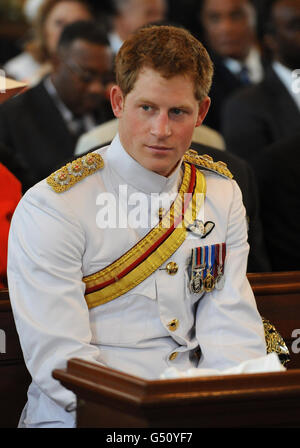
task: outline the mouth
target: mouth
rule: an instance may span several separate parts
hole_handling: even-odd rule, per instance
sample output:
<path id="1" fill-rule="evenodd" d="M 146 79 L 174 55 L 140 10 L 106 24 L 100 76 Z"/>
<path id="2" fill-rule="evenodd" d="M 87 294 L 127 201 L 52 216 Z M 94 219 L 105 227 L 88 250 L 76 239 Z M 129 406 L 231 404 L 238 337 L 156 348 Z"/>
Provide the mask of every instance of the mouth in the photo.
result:
<path id="1" fill-rule="evenodd" d="M 174 149 L 171 147 L 164 146 L 158 145 L 145 145 L 147 149 L 151 150 L 149 151 L 160 152 L 166 152 L 171 151 Z"/>
<path id="2" fill-rule="evenodd" d="M 223 39 L 225 40 L 220 40 L 219 44 L 225 47 L 226 46 L 230 46 L 230 47 L 239 45 L 239 41 L 238 41 L 235 39 L 227 40 L 229 39 Z"/>

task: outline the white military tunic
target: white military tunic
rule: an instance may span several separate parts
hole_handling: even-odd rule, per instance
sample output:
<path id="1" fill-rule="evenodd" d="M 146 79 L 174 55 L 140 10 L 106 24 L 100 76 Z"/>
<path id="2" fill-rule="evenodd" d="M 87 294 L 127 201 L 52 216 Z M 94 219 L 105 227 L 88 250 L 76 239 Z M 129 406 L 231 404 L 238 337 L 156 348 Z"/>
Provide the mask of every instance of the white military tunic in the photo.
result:
<path id="1" fill-rule="evenodd" d="M 115 199 L 119 208 L 118 198 L 127 192 L 129 205 L 121 204 L 116 221 L 134 211 L 134 203 L 142 192 L 149 200 L 151 194 L 172 194 L 178 191 L 182 175 L 180 166 L 168 179 L 142 167 L 125 152 L 117 135 L 110 146 L 97 151 L 104 159 L 104 168 L 87 177 L 65 192 L 58 194 L 44 180 L 28 191 L 18 205 L 12 220 L 9 242 L 8 273 L 10 297 L 26 365 L 32 377 L 27 403 L 19 425 L 29 427 L 68 427 L 76 425 L 74 412 L 66 412 L 76 401 L 74 394 L 52 378 L 52 370 L 65 367 L 68 359 L 77 357 L 150 379 L 158 378 L 169 365 L 185 370 L 191 367 L 226 369 L 248 359 L 265 356 L 266 350 L 263 326 L 246 275 L 248 248 L 245 213 L 240 191 L 235 181 L 223 177 L 215 173 L 205 172 L 207 191 L 204 207 L 200 212 L 202 220 L 215 222 L 215 228 L 204 240 L 189 231 L 185 241 L 162 267 L 133 289 L 115 300 L 89 310 L 84 297 L 85 289 L 83 277 L 95 273 L 117 259 L 144 236 L 151 228 L 135 228 L 133 220 L 126 225 L 121 219 L 121 228 L 103 228 L 103 198 Z M 192 248 L 226 242 L 225 277 L 224 289 L 200 295 L 190 293 L 188 270 Z M 165 267 L 170 260 L 178 264 L 178 272 L 171 277 Z M 158 210 L 152 210 L 148 212 L 155 220 Z M 169 325 L 175 318 L 177 323 L 172 332 Z M 201 351 L 200 361 L 195 352 L 200 345 Z"/>

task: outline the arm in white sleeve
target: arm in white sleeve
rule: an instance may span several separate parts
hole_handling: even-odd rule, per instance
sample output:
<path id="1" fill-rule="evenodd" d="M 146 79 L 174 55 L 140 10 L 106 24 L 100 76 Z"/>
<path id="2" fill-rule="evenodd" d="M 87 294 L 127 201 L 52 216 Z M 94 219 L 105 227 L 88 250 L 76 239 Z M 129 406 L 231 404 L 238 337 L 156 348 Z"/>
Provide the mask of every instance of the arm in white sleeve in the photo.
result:
<path id="1" fill-rule="evenodd" d="M 9 239 L 8 274 L 10 298 L 25 362 L 34 382 L 42 392 L 64 408 L 75 402 L 74 394 L 63 387 L 52 376 L 52 370 L 59 368 L 65 368 L 67 360 L 73 357 L 78 357 L 95 362 L 99 354 L 98 349 L 90 344 L 91 338 L 88 308 L 84 298 L 85 285 L 82 281 L 82 259 L 85 249 L 85 234 L 78 221 L 62 197 L 51 192 L 41 196 L 35 189 L 29 191 L 20 202 L 13 217 Z"/>

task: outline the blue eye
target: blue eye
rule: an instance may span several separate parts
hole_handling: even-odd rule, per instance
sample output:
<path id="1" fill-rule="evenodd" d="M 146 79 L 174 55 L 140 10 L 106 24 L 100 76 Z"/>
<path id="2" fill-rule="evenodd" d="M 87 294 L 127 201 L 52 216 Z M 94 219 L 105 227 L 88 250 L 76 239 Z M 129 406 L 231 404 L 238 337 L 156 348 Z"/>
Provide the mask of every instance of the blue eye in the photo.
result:
<path id="1" fill-rule="evenodd" d="M 147 105 L 143 105 L 141 106 L 144 111 L 149 111 L 151 108 L 152 107 Z"/>
<path id="2" fill-rule="evenodd" d="M 182 115 L 183 113 L 183 111 L 182 110 L 178 108 L 175 108 L 171 110 L 171 114 L 172 113 L 177 116 Z"/>

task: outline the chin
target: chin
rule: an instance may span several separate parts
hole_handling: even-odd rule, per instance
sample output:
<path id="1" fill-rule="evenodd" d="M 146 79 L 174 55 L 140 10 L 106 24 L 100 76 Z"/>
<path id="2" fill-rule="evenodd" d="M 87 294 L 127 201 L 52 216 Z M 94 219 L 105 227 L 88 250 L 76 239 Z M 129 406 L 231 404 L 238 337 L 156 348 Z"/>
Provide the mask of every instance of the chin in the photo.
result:
<path id="1" fill-rule="evenodd" d="M 158 165 L 151 167 L 153 168 L 148 168 L 152 171 L 162 176 L 167 177 L 171 174 L 177 165 L 177 162 L 176 165 L 172 164 L 169 164 L 165 166 L 156 166 Z M 173 168 L 169 168 L 172 167 L 173 165 Z"/>

